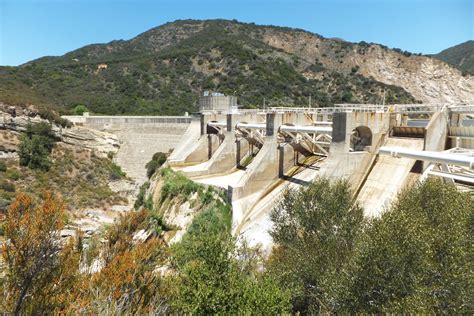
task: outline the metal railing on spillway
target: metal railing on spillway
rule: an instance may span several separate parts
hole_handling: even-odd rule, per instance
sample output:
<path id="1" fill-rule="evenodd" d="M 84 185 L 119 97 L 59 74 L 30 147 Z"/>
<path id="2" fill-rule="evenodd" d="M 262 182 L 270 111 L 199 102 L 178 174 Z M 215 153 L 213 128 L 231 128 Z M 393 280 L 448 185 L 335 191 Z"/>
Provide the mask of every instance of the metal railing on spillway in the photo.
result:
<path id="1" fill-rule="evenodd" d="M 309 107 L 271 107 L 263 109 L 240 109 L 235 113 L 242 114 L 259 114 L 264 115 L 268 113 L 280 113 L 278 114 L 291 113 L 320 114 L 325 114 L 330 115 L 336 113 L 356 112 L 377 113 L 391 113 L 414 114 L 429 114 L 446 110 L 453 113 L 474 113 L 474 104 L 470 103 L 462 103 L 450 104 L 441 103 L 437 104 L 397 104 L 389 105 L 367 104 L 337 104 L 332 107 L 317 107 L 313 108 Z"/>
<path id="2" fill-rule="evenodd" d="M 302 126 L 286 125 L 281 125 L 280 128 L 281 131 L 301 133 L 326 133 L 330 134 L 332 131 L 332 126 L 322 126 L 306 125 Z M 266 129 L 266 123 L 237 123 L 236 126 L 237 129 L 244 129 L 255 130 L 255 129 L 259 130 Z M 226 127 L 226 123 L 222 122 L 209 122 L 208 125 L 214 127 Z M 319 122 L 324 124 L 322 125 L 331 125 L 330 122 Z"/>

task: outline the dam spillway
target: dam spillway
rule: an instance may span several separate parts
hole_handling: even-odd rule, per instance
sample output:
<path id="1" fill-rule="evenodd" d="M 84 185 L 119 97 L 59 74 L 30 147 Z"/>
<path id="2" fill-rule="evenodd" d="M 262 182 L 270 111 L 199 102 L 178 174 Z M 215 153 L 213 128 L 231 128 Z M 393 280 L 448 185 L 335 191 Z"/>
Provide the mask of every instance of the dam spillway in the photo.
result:
<path id="1" fill-rule="evenodd" d="M 415 104 L 386 106 L 376 105 L 344 105 L 331 108 L 272 108 L 264 110 L 245 110 L 233 113 L 214 112 L 202 113 L 199 121 L 193 128 L 193 146 L 186 146 L 172 153 L 169 159 L 170 165 L 195 181 L 226 188 L 233 207 L 233 234 L 244 236 L 255 244 L 268 242 L 269 213 L 286 189 L 309 184 L 317 177 L 344 178 L 349 181 L 359 202 L 364 208 L 366 217 L 379 216 L 390 204 L 401 189 L 427 176 L 439 176 L 442 169 L 450 174 L 445 180 L 454 182 L 458 179 L 474 179 L 474 174 L 453 175 L 456 171 L 451 166 L 454 161 L 433 161 L 422 156 L 412 157 L 386 156 L 379 148 L 395 147 L 418 152 L 436 152 L 441 156 L 449 156 L 448 151 L 462 144 L 465 149 L 473 150 L 470 127 L 463 126 L 462 122 L 474 114 L 474 105 L 429 105 Z M 419 125 L 420 116 L 425 121 Z"/>
<path id="2" fill-rule="evenodd" d="M 272 244 L 268 232 L 272 225 L 268 215 L 285 190 L 309 184 L 318 177 L 343 178 L 348 180 L 358 201 L 364 207 L 365 217 L 379 216 L 390 204 L 402 188 L 430 176 L 437 176 L 458 185 L 472 186 L 474 182 L 474 172 L 466 164 L 458 166 L 454 160 L 434 160 L 424 156 L 434 153 L 438 156 L 463 155 L 459 160 L 467 160 L 470 167 L 474 148 L 474 126 L 464 124 L 474 117 L 474 105 L 465 104 L 461 105 L 356 105 L 350 104 L 326 108 L 270 108 L 263 110 L 243 110 L 228 112 L 206 112 L 194 116 L 168 117 L 66 116 L 76 124 L 112 133 L 118 136 L 121 146 L 115 158 L 117 163 L 131 176 L 139 182 L 146 182 L 145 165 L 155 152 L 172 152 L 168 158 L 168 164 L 194 181 L 226 189 L 233 209 L 233 233 L 249 240 L 251 244 L 263 244 L 264 248 Z M 399 148 L 398 154 L 386 155 L 388 148 Z M 403 152 L 417 153 L 417 156 L 406 156 Z"/>

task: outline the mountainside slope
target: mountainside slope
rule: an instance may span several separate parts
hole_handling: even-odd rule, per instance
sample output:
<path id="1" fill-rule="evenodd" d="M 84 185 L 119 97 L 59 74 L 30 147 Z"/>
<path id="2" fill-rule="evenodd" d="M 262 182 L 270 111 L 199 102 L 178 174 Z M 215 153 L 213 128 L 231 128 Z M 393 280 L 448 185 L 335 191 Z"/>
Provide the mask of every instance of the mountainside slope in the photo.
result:
<path id="1" fill-rule="evenodd" d="M 333 39 L 328 39 L 305 31 L 271 26 L 259 26 L 224 20 L 211 20 L 207 21 L 185 20 L 166 24 L 141 34 L 131 40 L 89 45 L 59 57 L 44 57 L 18 67 L 0 67 L 0 100 L 14 104 L 33 104 L 53 107 L 61 112 L 68 112 L 78 104 L 84 104 L 94 112 L 109 114 L 133 113 L 138 114 L 182 114 L 186 111 L 195 111 L 198 94 L 204 90 L 214 90 L 239 96 L 239 104 L 248 107 L 261 106 L 265 100 L 266 105 L 306 106 L 311 94 L 313 106 L 327 106 L 340 102 L 369 103 L 381 103 L 385 94 L 385 103 L 465 101 L 474 99 L 474 77 L 461 77 L 460 72 L 444 63 L 431 58 L 411 55 L 376 45 L 364 43 L 355 44 Z"/>
<path id="2" fill-rule="evenodd" d="M 433 57 L 437 58 L 457 67 L 463 71 L 463 73 L 468 74 L 474 75 L 474 40 L 470 40 L 455 46 L 446 49 L 437 54 L 433 55 Z"/>

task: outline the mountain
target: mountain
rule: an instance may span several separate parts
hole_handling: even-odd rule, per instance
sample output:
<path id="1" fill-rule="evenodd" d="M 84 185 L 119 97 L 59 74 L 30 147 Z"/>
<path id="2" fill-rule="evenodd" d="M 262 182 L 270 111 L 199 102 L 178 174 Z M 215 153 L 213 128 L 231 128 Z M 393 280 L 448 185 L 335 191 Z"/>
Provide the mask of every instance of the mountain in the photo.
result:
<path id="1" fill-rule="evenodd" d="M 470 40 L 455 46 L 446 49 L 437 54 L 433 55 L 433 57 L 437 58 L 457 67 L 462 70 L 464 74 L 469 74 L 474 75 L 474 40 Z"/>
<path id="2" fill-rule="evenodd" d="M 329 106 L 336 103 L 381 103 L 384 95 L 386 103 L 430 102 L 456 102 L 473 100 L 474 77 L 462 77 L 460 71 L 436 59 L 391 49 L 378 44 L 351 43 L 338 39 L 329 39 L 303 30 L 271 26 L 260 26 L 225 20 L 180 20 L 154 28 L 130 40 L 119 40 L 104 44 L 89 45 L 59 57 L 44 57 L 17 67 L 0 67 L 0 101 L 18 105 L 34 104 L 38 107 L 54 109 L 62 113 L 69 112 L 78 104 L 84 104 L 95 113 L 114 114 L 182 114 L 186 111 L 196 111 L 197 96 L 204 90 L 213 90 L 238 96 L 239 104 L 248 107 L 259 107 L 265 99 L 266 105 L 306 106 L 311 94 L 314 106 Z"/>

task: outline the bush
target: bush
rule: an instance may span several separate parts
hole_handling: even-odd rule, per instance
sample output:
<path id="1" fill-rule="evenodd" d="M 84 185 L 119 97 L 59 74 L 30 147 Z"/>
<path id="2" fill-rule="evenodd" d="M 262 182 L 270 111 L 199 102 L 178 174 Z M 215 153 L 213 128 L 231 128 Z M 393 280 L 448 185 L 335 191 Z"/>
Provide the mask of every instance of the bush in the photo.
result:
<path id="1" fill-rule="evenodd" d="M 15 185 L 12 183 L 6 180 L 2 180 L 0 183 L 0 189 L 6 192 L 15 192 Z"/>
<path id="2" fill-rule="evenodd" d="M 158 152 L 153 155 L 152 160 L 147 163 L 145 167 L 147 170 L 147 174 L 148 178 L 152 178 L 151 177 L 156 171 L 159 168 L 166 162 L 167 157 L 166 153 Z"/>
<path id="3" fill-rule="evenodd" d="M 51 122 L 53 122 L 62 126 L 63 127 L 71 127 L 72 123 L 66 119 L 62 118 L 58 115 L 49 109 L 48 109 L 43 108 L 39 110 L 39 116 Z"/>
<path id="4" fill-rule="evenodd" d="M 257 266 L 262 259 L 258 252 L 247 247 L 236 247 L 236 240 L 230 236 L 230 217 L 223 214 L 230 214 L 230 206 L 217 203 L 201 212 L 195 219 L 180 243 L 173 248 L 172 262 L 177 274 L 172 280 L 173 290 L 170 296 L 170 305 L 173 313 L 182 314 L 236 314 L 275 315 L 288 313 L 290 308 L 290 294 L 288 289 L 279 286 L 275 279 L 270 275 L 258 271 Z"/>
<path id="5" fill-rule="evenodd" d="M 161 190 L 160 196 L 160 200 L 163 201 L 167 199 L 171 199 L 178 196 L 183 196 L 181 197 L 186 198 L 195 192 L 202 191 L 202 186 L 188 179 L 182 174 L 173 172 L 171 169 L 162 169 L 161 175 L 165 178 L 165 182 Z"/>
<path id="6" fill-rule="evenodd" d="M 159 167 L 159 163 L 156 161 L 154 160 L 150 160 L 145 166 L 145 167 L 147 170 L 147 177 L 150 178 L 152 178 L 151 177 Z"/>
<path id="7" fill-rule="evenodd" d="M 470 314 L 472 310 L 472 283 L 473 277 L 471 248 L 473 237 L 473 198 L 468 194 L 460 192 L 453 185 L 445 184 L 441 179 L 429 179 L 425 183 L 414 186 L 401 193 L 392 207 L 379 218 L 374 220 L 363 239 L 356 256 L 354 268 L 350 273 L 352 277 L 348 309 L 352 312 L 366 314 L 388 313 L 431 314 Z"/>
<path id="8" fill-rule="evenodd" d="M 5 172 L 7 171 L 7 167 L 5 163 L 6 162 L 0 161 L 0 172 Z"/>
<path id="9" fill-rule="evenodd" d="M 42 122 L 40 123 L 27 125 L 26 131 L 20 138 L 20 143 L 18 147 L 18 152 L 20 160 L 20 165 L 28 167 L 32 169 L 39 169 L 45 171 L 49 170 L 51 163 L 49 156 L 54 145 L 55 140 L 55 136 L 51 129 L 51 127 L 48 123 Z"/>
<path id="10" fill-rule="evenodd" d="M 8 210 L 4 227 L 5 238 L 10 241 L 4 245 L 3 255 L 8 271 L 5 280 L 5 289 L 7 294 L 4 298 L 4 311 L 17 315 L 28 314 L 42 314 L 51 313 L 55 314 L 64 309 L 72 302 L 71 291 L 78 276 L 77 272 L 79 265 L 80 256 L 76 251 L 72 240 L 66 243 L 59 243 L 57 239 L 57 231 L 63 229 L 65 225 L 65 215 L 63 202 L 50 194 L 45 194 L 42 203 L 37 205 L 33 202 L 32 198 L 23 194 L 19 194 Z"/>
<path id="11" fill-rule="evenodd" d="M 0 198 L 0 210 L 3 211 L 7 210 L 7 209 L 9 206 L 11 202 L 10 200 L 2 198 Z"/>
<path id="12" fill-rule="evenodd" d="M 12 180 L 18 180 L 20 177 L 20 172 L 18 170 L 14 169 L 8 169 L 6 172 L 6 177 Z"/>
<path id="13" fill-rule="evenodd" d="M 342 181 L 331 182 L 327 179 L 320 179 L 304 189 L 286 191 L 281 202 L 270 214 L 274 225 L 270 233 L 276 245 L 269 264 L 270 271 L 286 286 L 293 289 L 293 305 L 294 311 L 304 314 L 323 313 L 335 313 L 340 308 L 337 303 L 339 296 L 343 290 L 341 286 L 348 269 L 350 261 L 354 251 L 356 238 L 363 227 L 363 210 L 353 201 L 351 189 L 348 182 Z"/>
<path id="14" fill-rule="evenodd" d="M 110 168 L 109 175 L 109 179 L 113 181 L 121 179 L 127 175 L 122 171 L 120 166 L 119 166 L 114 163 L 112 163 Z"/>
<path id="15" fill-rule="evenodd" d="M 150 184 L 147 180 L 146 182 L 142 184 L 139 190 L 139 192 L 137 196 L 137 198 L 134 204 L 134 209 L 138 210 L 144 203 L 145 199 L 145 194 L 147 189 L 149 188 Z"/>
<path id="16" fill-rule="evenodd" d="M 89 112 L 89 109 L 84 105 L 78 105 L 73 109 L 73 113 L 76 115 L 83 115 L 84 112 Z"/>

